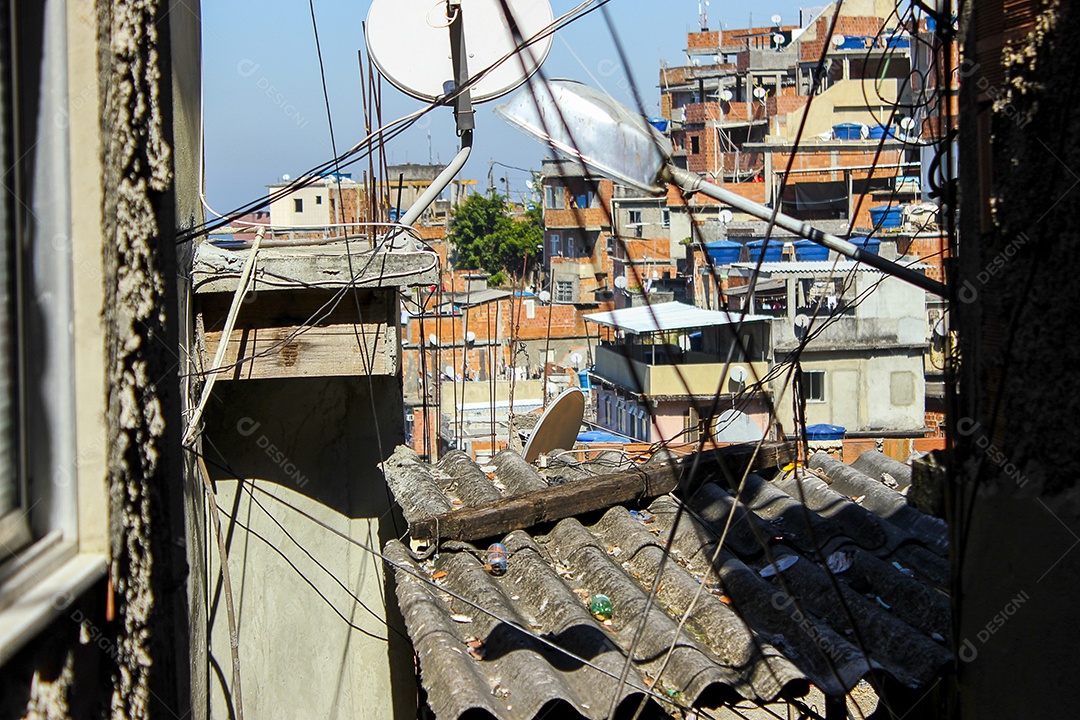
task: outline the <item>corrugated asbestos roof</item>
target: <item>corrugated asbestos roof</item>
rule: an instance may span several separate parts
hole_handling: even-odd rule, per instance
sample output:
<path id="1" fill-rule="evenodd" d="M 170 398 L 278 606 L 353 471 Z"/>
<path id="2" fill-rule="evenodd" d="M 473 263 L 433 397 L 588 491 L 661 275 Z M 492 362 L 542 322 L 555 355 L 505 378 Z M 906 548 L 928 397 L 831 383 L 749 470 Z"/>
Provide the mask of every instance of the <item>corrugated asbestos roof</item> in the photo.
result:
<path id="1" fill-rule="evenodd" d="M 591 314 L 584 316 L 585 320 L 634 334 L 638 334 L 729 325 L 741 322 L 768 321 L 771 317 L 748 315 L 708 310 L 678 302 L 668 302 Z"/>
<path id="2" fill-rule="evenodd" d="M 653 500 L 644 516 L 619 505 L 598 516 L 570 518 L 551 526 L 507 534 L 508 571 L 499 578 L 484 570 L 485 547 L 449 542 L 431 559 L 417 560 L 403 543 L 391 540 L 385 550 L 390 559 L 430 581 L 396 570 L 398 600 L 418 656 L 429 703 L 439 720 L 452 720 L 478 712 L 498 718 L 531 720 L 552 709 L 555 717 L 606 718 L 633 636 L 645 621 L 628 680 L 619 695 L 619 707 L 632 710 L 650 688 L 685 705 L 713 707 L 746 699 L 768 702 L 805 693 L 810 682 L 829 695 L 843 694 L 872 672 L 881 672 L 912 688 L 928 686 L 949 662 L 948 572 L 943 524 L 908 507 L 902 495 L 875 479 L 819 454 L 807 472 L 781 474 L 773 482 L 751 474 L 738 502 L 721 484 L 706 483 L 690 501 L 673 539 L 670 532 L 680 500 L 669 496 Z M 489 466 L 479 466 L 462 453 L 453 451 L 436 466 L 426 465 L 411 451 L 401 447 L 385 465 L 385 474 L 408 519 L 429 516 L 562 482 L 588 482 L 589 477 L 629 466 L 617 453 L 588 464 L 562 463 L 539 472 L 512 452 L 502 451 Z M 589 596 L 607 594 L 615 607 L 610 627 L 589 614 Z M 666 547 L 672 553 L 651 609 L 645 614 L 648 594 Z M 734 521 L 714 562 L 716 543 L 734 505 Z M 903 473 L 887 462 L 869 457 L 862 466 Z M 700 588 L 701 594 L 681 633 L 677 625 Z M 655 680 L 673 641 L 676 648 L 659 682 Z M 782 571 L 771 574 L 764 543 Z M 827 472 L 838 477 L 831 485 L 822 478 Z M 536 635 L 570 653 L 547 647 Z"/>

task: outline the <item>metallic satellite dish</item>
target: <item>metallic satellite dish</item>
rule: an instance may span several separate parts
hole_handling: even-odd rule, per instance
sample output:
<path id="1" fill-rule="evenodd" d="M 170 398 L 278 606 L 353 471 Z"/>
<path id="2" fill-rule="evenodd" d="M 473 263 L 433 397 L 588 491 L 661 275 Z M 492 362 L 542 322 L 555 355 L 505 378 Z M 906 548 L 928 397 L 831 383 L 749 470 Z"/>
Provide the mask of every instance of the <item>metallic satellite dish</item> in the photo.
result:
<path id="1" fill-rule="evenodd" d="M 734 409 L 728 409 L 715 418 L 713 422 L 713 438 L 716 443 L 736 443 L 757 442 L 764 437 L 765 433 L 747 414 Z"/>
<path id="2" fill-rule="evenodd" d="M 732 222 L 734 215 L 730 210 L 724 209 L 718 214 L 718 218 L 721 223 L 727 224 Z"/>
<path id="3" fill-rule="evenodd" d="M 535 462 L 540 455 L 546 455 L 557 449 L 569 450 L 574 447 L 584 415 L 585 395 L 577 388 L 570 388 L 559 395 L 542 415 L 524 449 L 523 458 L 530 463 Z"/>
<path id="4" fill-rule="evenodd" d="M 748 372 L 746 368 L 742 366 L 736 365 L 731 368 L 729 375 L 730 380 L 738 384 L 744 384 L 748 378 Z"/>
<path id="5" fill-rule="evenodd" d="M 366 41 L 372 59 L 382 74 L 402 92 L 424 101 L 433 101 L 454 87 L 455 76 L 452 63 L 449 27 L 455 18 L 446 14 L 447 3 L 437 0 L 373 0 L 366 22 Z M 494 65 L 506 56 L 510 57 L 486 74 L 472 86 L 472 101 L 478 102 L 490 101 L 505 95 L 521 85 L 538 70 L 549 54 L 552 43 L 552 35 L 532 41 L 525 51 L 513 56 L 518 45 L 500 0 L 460 0 L 470 77 Z M 528 42 L 552 24 L 554 14 L 547 0 L 508 0 L 506 3 L 524 41 Z"/>
<path id="6" fill-rule="evenodd" d="M 734 96 L 731 90 L 725 89 L 720 92 L 719 98 L 724 102 L 731 102 Z"/>
<path id="7" fill-rule="evenodd" d="M 626 276 L 621 275 L 615 278 L 614 283 L 615 287 L 619 289 L 626 289 L 628 286 L 628 281 Z"/>

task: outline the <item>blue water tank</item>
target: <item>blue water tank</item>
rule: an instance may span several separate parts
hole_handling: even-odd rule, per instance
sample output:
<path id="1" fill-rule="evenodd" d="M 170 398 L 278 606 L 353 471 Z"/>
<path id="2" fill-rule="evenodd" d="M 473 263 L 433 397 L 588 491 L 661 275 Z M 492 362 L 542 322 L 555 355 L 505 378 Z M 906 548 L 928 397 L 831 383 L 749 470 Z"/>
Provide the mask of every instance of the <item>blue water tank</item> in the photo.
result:
<path id="1" fill-rule="evenodd" d="M 806 432 L 808 440 L 829 441 L 842 440 L 847 432 L 845 427 L 822 423 L 814 425 L 808 426 Z"/>
<path id="2" fill-rule="evenodd" d="M 855 236 L 849 238 L 849 242 L 850 242 L 858 247 L 876 255 L 879 254 L 881 240 L 875 237 Z"/>
<path id="3" fill-rule="evenodd" d="M 765 240 L 757 240 L 747 243 L 746 247 L 748 248 L 751 262 L 757 262 L 764 251 L 764 262 L 778 262 L 782 261 L 783 242 L 776 240 L 769 240 L 767 246 Z"/>
<path id="4" fill-rule="evenodd" d="M 871 208 L 869 211 L 874 228 L 888 229 L 901 227 L 902 221 L 902 210 L 901 206 L 888 205 Z"/>
<path id="5" fill-rule="evenodd" d="M 897 138 L 896 137 L 895 131 L 890 127 L 879 125 L 869 129 L 869 139 L 882 139 L 887 137 L 893 139 Z"/>
<path id="6" fill-rule="evenodd" d="M 832 126 L 833 134 L 837 140 L 862 140 L 862 131 L 864 126 L 858 123 L 843 123 Z"/>
<path id="7" fill-rule="evenodd" d="M 820 245 L 810 240 L 805 239 L 794 242 L 795 258 L 799 261 L 819 261 L 828 260 L 829 255 L 829 251 L 827 247 Z"/>
<path id="8" fill-rule="evenodd" d="M 729 265 L 739 261 L 742 248 L 741 244 L 736 242 L 724 240 L 707 243 L 705 247 L 714 264 L 719 265 Z"/>
<path id="9" fill-rule="evenodd" d="M 579 383 L 582 390 L 590 390 L 591 386 L 588 371 L 584 370 L 578 372 Z"/>

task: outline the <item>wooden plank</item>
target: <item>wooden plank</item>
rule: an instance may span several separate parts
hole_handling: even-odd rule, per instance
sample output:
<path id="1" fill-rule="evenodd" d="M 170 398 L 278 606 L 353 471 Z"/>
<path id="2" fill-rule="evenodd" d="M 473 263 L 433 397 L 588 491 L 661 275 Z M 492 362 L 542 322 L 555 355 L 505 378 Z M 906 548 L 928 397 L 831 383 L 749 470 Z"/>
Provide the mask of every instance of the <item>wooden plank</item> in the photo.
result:
<path id="1" fill-rule="evenodd" d="M 588 512 L 605 510 L 618 504 L 644 501 L 676 490 L 686 480 L 685 475 L 693 465 L 694 455 L 677 461 L 618 473 L 609 474 L 530 492 L 458 511 L 418 520 L 410 524 L 410 532 L 413 538 L 421 540 L 448 539 L 468 541 L 500 536 L 516 529 L 523 529 L 543 523 L 554 522 Z M 728 470 L 741 476 L 754 452 L 754 445 L 738 445 L 703 454 L 696 473 L 698 479 L 724 481 L 716 472 L 721 461 Z M 763 446 L 754 457 L 751 469 L 758 470 L 792 462 L 795 456 L 793 443 L 770 443 Z"/>
<path id="2" fill-rule="evenodd" d="M 219 381 L 238 379 L 382 375 L 397 375 L 398 350 L 396 330 L 380 324 L 303 327 L 246 328 L 234 330 L 230 336 Z M 222 339 L 221 332 L 206 332 L 204 362 L 208 365 Z"/>

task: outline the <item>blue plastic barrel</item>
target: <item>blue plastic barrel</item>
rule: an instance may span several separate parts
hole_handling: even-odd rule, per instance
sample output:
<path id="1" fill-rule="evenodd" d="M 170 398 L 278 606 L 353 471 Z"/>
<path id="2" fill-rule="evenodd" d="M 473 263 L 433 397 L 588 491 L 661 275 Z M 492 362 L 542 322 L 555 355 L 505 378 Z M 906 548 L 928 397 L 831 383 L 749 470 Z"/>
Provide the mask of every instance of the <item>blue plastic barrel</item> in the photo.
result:
<path id="1" fill-rule="evenodd" d="M 895 131 L 890 127 L 879 125 L 870 128 L 868 137 L 872 140 L 878 139 L 889 138 L 895 139 L 896 137 Z"/>
<path id="2" fill-rule="evenodd" d="M 579 382 L 581 390 L 587 390 L 591 389 L 590 379 L 589 378 L 588 371 L 584 370 L 578 372 Z"/>
<path id="3" fill-rule="evenodd" d="M 739 261 L 742 248 L 741 244 L 736 242 L 724 240 L 721 240 L 706 244 L 705 248 L 715 265 L 729 265 Z"/>
<path id="4" fill-rule="evenodd" d="M 899 228 L 902 223 L 902 210 L 901 206 L 888 205 L 871 208 L 869 211 L 874 228 Z"/>
<path id="5" fill-rule="evenodd" d="M 842 440 L 847 432 L 845 427 L 822 423 L 813 425 L 807 427 L 807 436 L 808 440 L 829 441 Z"/>
<path id="6" fill-rule="evenodd" d="M 806 239 L 794 242 L 795 256 L 796 260 L 801 261 L 819 261 L 828 260 L 829 254 L 828 248 Z"/>
<path id="7" fill-rule="evenodd" d="M 767 245 L 765 240 L 757 240 L 748 242 L 746 246 L 749 250 L 751 262 L 757 262 L 764 251 L 764 262 L 780 262 L 782 258 L 783 243 L 776 240 L 769 241 Z"/>
<path id="8" fill-rule="evenodd" d="M 858 247 L 876 255 L 879 254 L 881 240 L 874 237 L 856 236 L 849 238 L 849 243 L 850 242 Z"/>

